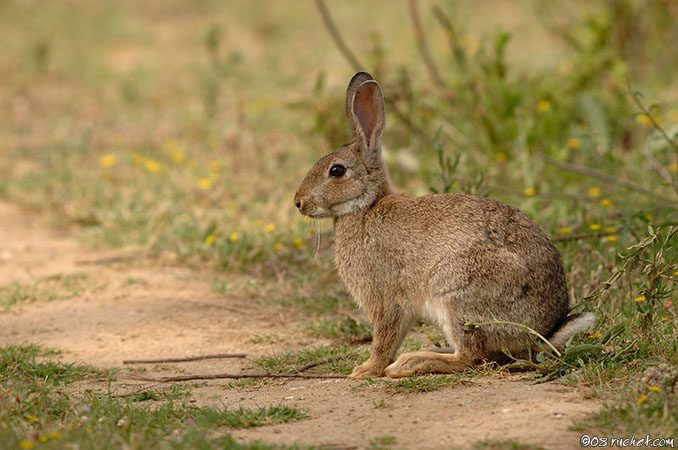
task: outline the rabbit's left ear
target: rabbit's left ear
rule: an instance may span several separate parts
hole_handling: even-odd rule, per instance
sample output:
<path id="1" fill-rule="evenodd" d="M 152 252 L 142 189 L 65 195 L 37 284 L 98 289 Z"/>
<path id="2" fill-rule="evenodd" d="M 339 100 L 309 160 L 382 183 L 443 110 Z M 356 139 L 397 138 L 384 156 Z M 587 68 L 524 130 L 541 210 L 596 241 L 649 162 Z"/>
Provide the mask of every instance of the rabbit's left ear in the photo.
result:
<path id="1" fill-rule="evenodd" d="M 385 126 L 385 108 L 383 96 L 381 88 L 378 82 L 374 80 L 369 80 L 364 82 L 359 86 L 354 95 L 351 106 L 351 117 L 355 126 L 353 130 L 355 138 L 366 155 L 373 155 L 378 156 L 380 152 L 380 142 Z"/>

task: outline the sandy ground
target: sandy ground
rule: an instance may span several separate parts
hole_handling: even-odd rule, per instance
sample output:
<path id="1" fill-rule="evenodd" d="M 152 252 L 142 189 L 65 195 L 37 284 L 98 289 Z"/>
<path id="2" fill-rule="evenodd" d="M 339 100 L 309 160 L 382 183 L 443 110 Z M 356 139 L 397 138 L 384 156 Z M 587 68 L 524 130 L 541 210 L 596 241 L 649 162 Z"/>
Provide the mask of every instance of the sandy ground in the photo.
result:
<path id="1" fill-rule="evenodd" d="M 125 359 L 180 357 L 228 352 L 243 352 L 253 356 L 276 353 L 303 346 L 323 344 L 304 333 L 302 325 L 268 308 L 262 308 L 246 298 L 226 296 L 209 289 L 214 278 L 228 275 L 179 267 L 162 266 L 152 261 L 139 261 L 111 253 L 92 252 L 80 244 L 71 232 L 50 230 L 40 226 L 35 218 L 12 205 L 0 202 L 0 286 L 15 282 L 28 283 L 55 274 L 86 273 L 88 288 L 75 297 L 47 302 L 21 303 L 0 314 L 0 345 L 19 343 L 40 343 L 63 351 L 62 359 L 91 364 L 100 367 L 121 367 L 111 389 L 121 395 L 151 387 L 158 388 L 158 384 L 133 379 L 140 373 L 122 364 Z M 230 388 L 226 379 L 191 384 L 192 400 L 198 404 L 230 407 L 283 404 L 307 409 L 310 418 L 296 422 L 243 430 L 225 430 L 242 441 L 261 440 L 265 442 L 311 444 L 326 448 L 368 448 L 381 437 L 394 436 L 392 447 L 413 449 L 468 448 L 482 439 L 513 440 L 550 449 L 579 448 L 579 432 L 567 430 L 572 423 L 600 407 L 596 401 L 585 398 L 584 391 L 557 383 L 533 384 L 526 374 L 477 377 L 471 382 L 449 385 L 435 392 L 411 394 L 391 394 L 379 384 L 369 386 L 354 380 L 274 380 L 255 387 Z M 143 374 L 148 377 L 198 373 L 236 373 L 253 369 L 244 359 L 222 359 L 148 366 Z M 107 390 L 106 381 L 76 384 L 75 389 Z M 260 335 L 277 336 L 273 341 L 252 338 Z"/>

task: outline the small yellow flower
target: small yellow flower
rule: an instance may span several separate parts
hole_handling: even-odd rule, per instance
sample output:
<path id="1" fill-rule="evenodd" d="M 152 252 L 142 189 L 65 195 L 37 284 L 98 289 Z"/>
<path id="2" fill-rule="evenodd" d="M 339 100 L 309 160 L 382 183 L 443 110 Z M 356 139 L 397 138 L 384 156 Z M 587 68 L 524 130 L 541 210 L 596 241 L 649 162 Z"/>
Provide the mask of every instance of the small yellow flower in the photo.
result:
<path id="1" fill-rule="evenodd" d="M 616 228 L 612 226 L 607 226 L 609 227 L 606 227 L 605 231 L 609 233 L 613 233 L 616 232 Z"/>
<path id="2" fill-rule="evenodd" d="M 505 152 L 499 151 L 495 153 L 494 156 L 495 161 L 500 162 L 504 162 L 507 158 L 506 154 L 504 153 Z"/>
<path id="3" fill-rule="evenodd" d="M 49 439 L 47 435 L 41 435 L 38 440 L 43 443 L 48 441 L 48 439 Z"/>
<path id="4" fill-rule="evenodd" d="M 102 156 L 99 160 L 99 166 L 106 169 L 112 167 L 116 164 L 117 160 L 116 156 L 112 154 L 107 154 Z"/>
<path id="5" fill-rule="evenodd" d="M 569 234 L 571 230 L 570 229 L 569 227 L 561 227 L 560 230 L 561 233 L 564 234 Z"/>
<path id="6" fill-rule="evenodd" d="M 282 243 L 280 242 L 276 242 L 274 245 L 274 250 L 276 253 L 280 253 L 282 251 L 284 247 Z"/>
<path id="7" fill-rule="evenodd" d="M 551 105 L 550 101 L 546 100 L 547 99 L 543 99 L 539 101 L 537 105 L 537 109 L 541 112 L 548 111 L 550 108 L 551 110 Z"/>
<path id="8" fill-rule="evenodd" d="M 229 237 L 229 241 L 232 243 L 234 243 L 238 241 L 239 237 L 240 237 L 238 232 L 233 232 Z"/>
<path id="9" fill-rule="evenodd" d="M 589 196 L 592 197 L 596 198 L 601 196 L 602 194 L 602 192 L 600 188 L 596 187 L 592 187 L 587 190 Z"/>
<path id="10" fill-rule="evenodd" d="M 606 240 L 609 242 L 613 242 L 617 241 L 617 236 L 611 235 L 610 236 L 606 236 Z"/>
<path id="11" fill-rule="evenodd" d="M 649 388 L 648 389 L 653 392 L 660 392 L 661 390 L 662 389 L 658 386 L 649 386 Z"/>
<path id="12" fill-rule="evenodd" d="M 145 164 L 146 158 L 141 154 L 137 152 L 134 152 L 130 157 L 131 162 L 136 165 L 141 166 Z"/>
<path id="13" fill-rule="evenodd" d="M 641 295 L 641 296 L 636 297 L 634 300 L 636 302 L 644 302 L 646 299 L 646 297 Z"/>
<path id="14" fill-rule="evenodd" d="M 592 333 L 588 336 L 591 338 L 600 338 L 602 335 L 599 333 Z"/>
<path id="15" fill-rule="evenodd" d="M 604 207 L 608 207 L 612 205 L 612 202 L 608 199 L 604 199 L 600 200 L 599 204 Z"/>
<path id="16" fill-rule="evenodd" d="M 295 238 L 293 241 L 294 246 L 298 249 L 304 248 L 303 247 L 304 245 L 302 240 L 299 238 Z"/>
<path id="17" fill-rule="evenodd" d="M 641 395 L 643 396 L 639 397 L 638 402 L 637 400 L 638 405 L 639 405 L 646 401 L 647 397 L 647 395 Z"/>
<path id="18" fill-rule="evenodd" d="M 31 421 L 29 422 L 33 422 L 37 421 L 37 416 L 36 416 L 32 414 L 28 414 L 30 415 L 26 416 L 27 420 Z"/>
<path id="19" fill-rule="evenodd" d="M 670 163 L 668 166 L 668 170 L 671 172 L 678 172 L 678 163 L 677 163 L 673 162 L 675 163 Z"/>
<path id="20" fill-rule="evenodd" d="M 523 192 L 525 196 L 534 196 L 536 193 L 536 189 L 532 187 L 527 187 L 529 188 L 525 188 Z"/>
<path id="21" fill-rule="evenodd" d="M 275 226 L 272 224 L 267 224 L 264 228 L 267 233 L 270 233 L 274 231 L 275 230 Z"/>
<path id="22" fill-rule="evenodd" d="M 661 321 L 667 321 L 668 319 L 668 317 L 663 317 L 662 316 Z"/>
<path id="23" fill-rule="evenodd" d="M 579 149 L 580 147 L 580 143 L 579 139 L 572 137 L 568 139 L 566 144 L 568 148 L 573 149 Z"/>
<path id="24" fill-rule="evenodd" d="M 162 170 L 162 166 L 158 161 L 154 160 L 146 160 L 144 164 L 145 169 L 149 172 L 154 173 L 158 172 Z"/>
<path id="25" fill-rule="evenodd" d="M 597 231 L 601 229 L 601 225 L 599 224 L 591 224 L 589 228 L 593 231 Z"/>
<path id="26" fill-rule="evenodd" d="M 180 148 L 176 148 L 169 154 L 176 165 L 180 165 L 184 163 L 186 159 L 186 155 L 182 149 Z"/>
<path id="27" fill-rule="evenodd" d="M 29 440 L 22 440 L 19 445 L 21 449 L 29 450 L 34 448 L 35 445 L 34 442 L 33 442 Z"/>
<path id="28" fill-rule="evenodd" d="M 640 125 L 645 127 L 649 127 L 652 126 L 652 122 L 650 117 L 646 114 L 642 113 L 635 116 L 635 122 Z"/>
<path id="29" fill-rule="evenodd" d="M 217 160 L 213 160 L 208 163 L 210 170 L 217 172 L 221 171 L 223 168 L 223 164 L 221 161 Z"/>
<path id="30" fill-rule="evenodd" d="M 60 433 L 56 432 L 51 432 L 50 434 L 49 432 L 49 437 L 53 439 L 59 439 L 63 436 Z"/>
<path id="31" fill-rule="evenodd" d="M 90 434 L 92 433 L 92 429 L 89 427 L 87 427 L 86 430 L 87 433 Z"/>
<path id="32" fill-rule="evenodd" d="M 211 188 L 213 181 L 211 178 L 200 178 L 197 183 L 198 187 L 203 190 L 207 190 Z"/>
<path id="33" fill-rule="evenodd" d="M 216 235 L 214 234 L 210 234 L 210 235 L 206 237 L 205 242 L 210 245 L 214 243 L 216 239 Z"/>

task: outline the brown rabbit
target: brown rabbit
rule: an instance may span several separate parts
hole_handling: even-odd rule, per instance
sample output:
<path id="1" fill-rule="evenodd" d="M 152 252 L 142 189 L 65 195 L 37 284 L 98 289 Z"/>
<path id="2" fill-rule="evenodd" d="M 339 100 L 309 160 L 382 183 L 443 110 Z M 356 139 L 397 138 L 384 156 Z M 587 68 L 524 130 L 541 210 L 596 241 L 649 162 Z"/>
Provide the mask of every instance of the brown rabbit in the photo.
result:
<path id="1" fill-rule="evenodd" d="M 475 328 L 465 325 L 470 321 L 476 323 L 498 320 L 525 324 L 545 336 L 557 347 L 562 347 L 570 337 L 593 325 L 595 318 L 590 312 L 568 317 L 568 298 L 564 269 L 559 253 L 544 233 L 519 210 L 494 200 L 463 194 L 451 194 L 411 197 L 394 193 L 381 152 L 381 139 L 385 124 L 385 109 L 381 87 L 368 72 L 359 72 L 350 81 L 346 95 L 346 113 L 353 141 L 319 160 L 302 181 L 293 201 L 301 213 L 314 218 L 334 217 L 336 237 L 335 249 L 338 272 L 351 294 L 373 322 L 373 338 L 370 359 L 353 369 L 352 378 L 388 376 L 397 377 L 426 372 L 449 373 L 462 370 L 483 360 L 502 358 L 502 350 L 508 350 L 514 355 L 526 354 L 528 335 L 514 326 L 495 324 Z M 410 327 L 421 319 L 440 325 L 451 349 L 405 353 L 393 362 L 397 352 Z"/>

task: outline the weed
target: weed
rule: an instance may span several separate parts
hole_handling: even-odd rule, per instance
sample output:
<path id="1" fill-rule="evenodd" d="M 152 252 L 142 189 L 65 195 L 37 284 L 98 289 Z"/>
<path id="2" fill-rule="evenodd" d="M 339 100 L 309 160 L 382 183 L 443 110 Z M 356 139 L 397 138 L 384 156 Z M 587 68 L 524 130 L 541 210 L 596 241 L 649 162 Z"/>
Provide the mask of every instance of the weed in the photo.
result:
<path id="1" fill-rule="evenodd" d="M 469 377 L 469 374 L 457 374 L 453 375 L 415 375 L 394 380 L 388 379 L 368 379 L 357 386 L 357 388 L 363 388 L 369 386 L 377 386 L 387 393 L 398 394 L 402 393 L 406 394 L 421 393 L 435 391 L 445 386 L 459 382 Z"/>
<path id="2" fill-rule="evenodd" d="M 284 423 L 303 419 L 309 417 L 308 414 L 301 410 L 283 405 L 277 405 L 268 407 L 261 407 L 254 409 L 240 407 L 239 409 L 231 411 L 224 409 L 206 408 L 201 410 L 198 416 L 196 414 L 196 421 L 207 428 L 217 426 L 226 426 L 236 428 L 248 428 L 261 426 L 276 423 Z"/>
<path id="3" fill-rule="evenodd" d="M 32 283 L 24 283 L 14 282 L 0 286 L 0 308 L 7 310 L 13 305 L 24 302 L 37 301 L 49 301 L 67 299 L 80 295 L 90 288 L 90 281 L 87 275 L 83 273 L 74 273 L 72 274 L 57 274 L 41 278 Z"/>
<path id="4" fill-rule="evenodd" d="M 282 373 L 291 371 L 307 364 L 331 358 L 338 358 L 309 370 L 310 373 L 332 373 L 347 374 L 351 372 L 356 365 L 365 360 L 368 355 L 366 350 L 362 350 L 347 346 L 342 346 L 338 347 L 319 348 L 307 350 L 293 351 L 281 355 L 260 357 L 252 360 L 253 364 L 266 372 L 275 373 Z"/>
<path id="5" fill-rule="evenodd" d="M 356 320 L 349 316 L 347 316 L 343 319 L 338 320 L 334 319 L 322 319 L 313 322 L 309 325 L 309 329 L 315 334 L 321 336 L 334 338 L 351 344 L 372 342 L 372 327 L 370 323 L 364 319 Z"/>
<path id="6" fill-rule="evenodd" d="M 301 296 L 292 298 L 280 299 L 273 302 L 284 307 L 292 307 L 297 309 L 307 315 L 314 315 L 335 314 L 343 309 L 355 309 L 354 304 L 350 298 L 346 297 L 338 297 L 325 295 L 311 297 Z"/>
<path id="7" fill-rule="evenodd" d="M 86 391 L 81 398 L 64 389 L 64 385 L 78 380 L 103 377 L 106 373 L 87 366 L 66 365 L 51 361 L 35 362 L 37 356 L 47 357 L 55 354 L 35 345 L 0 347 L 0 391 L 10 394 L 0 396 L 0 439 L 7 448 L 32 448 L 38 445 L 48 448 L 116 449 L 121 445 L 144 448 L 198 448 L 267 449 L 280 447 L 261 444 L 238 444 L 227 435 L 215 437 L 213 430 L 217 427 L 248 427 L 299 420 L 308 416 L 304 411 L 282 405 L 254 409 L 240 408 L 236 410 L 199 408 L 183 401 L 176 402 L 191 393 L 175 386 L 164 392 L 151 391 L 123 399 Z"/>
<path id="8" fill-rule="evenodd" d="M 390 448 L 396 444 L 397 440 L 395 436 L 383 436 L 374 438 L 369 441 L 370 445 L 368 448 L 370 450 L 380 450 Z"/>
<path id="9" fill-rule="evenodd" d="M 513 440 L 485 440 L 478 442 L 474 443 L 472 448 L 475 450 L 544 450 L 545 448 L 540 446 L 520 443 Z"/>

